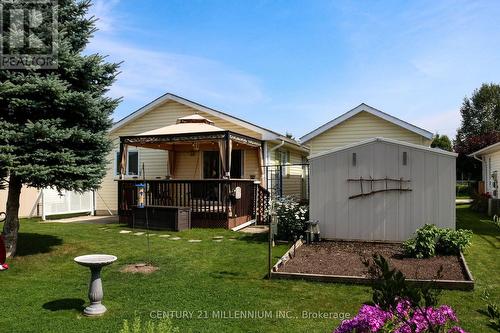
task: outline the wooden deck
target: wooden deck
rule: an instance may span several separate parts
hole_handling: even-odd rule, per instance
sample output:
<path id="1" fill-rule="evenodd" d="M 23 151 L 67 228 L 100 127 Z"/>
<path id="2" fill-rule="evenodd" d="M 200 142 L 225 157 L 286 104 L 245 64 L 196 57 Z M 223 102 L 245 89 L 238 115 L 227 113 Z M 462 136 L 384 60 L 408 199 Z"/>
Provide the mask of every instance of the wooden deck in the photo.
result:
<path id="1" fill-rule="evenodd" d="M 223 179 L 209 180 L 118 180 L 118 195 L 120 223 L 132 224 L 132 210 L 137 204 L 137 185 L 145 183 L 145 206 L 186 207 L 191 208 L 191 228 L 222 228 L 231 229 L 255 218 L 259 224 L 264 223 L 264 216 L 269 198 L 269 192 L 253 180 L 232 179 L 228 180 Z M 235 191 L 238 186 L 241 190 L 241 199 L 235 199 Z"/>

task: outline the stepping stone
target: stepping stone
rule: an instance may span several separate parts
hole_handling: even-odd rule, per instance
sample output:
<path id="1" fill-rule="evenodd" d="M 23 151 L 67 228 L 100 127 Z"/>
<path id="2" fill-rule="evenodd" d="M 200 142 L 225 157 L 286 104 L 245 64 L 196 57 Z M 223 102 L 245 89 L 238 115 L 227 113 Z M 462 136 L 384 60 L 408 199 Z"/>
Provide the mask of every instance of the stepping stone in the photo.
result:
<path id="1" fill-rule="evenodd" d="M 193 243 L 198 243 L 202 241 L 202 240 L 195 239 L 192 239 L 188 240 L 188 242 Z"/>
<path id="2" fill-rule="evenodd" d="M 182 238 L 178 237 L 174 237 L 170 238 L 170 240 L 179 240 Z"/>
<path id="3" fill-rule="evenodd" d="M 215 239 L 212 241 L 217 242 L 222 242 L 222 239 Z"/>
<path id="4" fill-rule="evenodd" d="M 144 232 L 138 232 L 134 233 L 134 235 L 139 236 L 144 234 Z"/>
<path id="5" fill-rule="evenodd" d="M 129 230 L 122 230 L 118 233 L 123 234 L 127 234 L 132 232 Z"/>
<path id="6" fill-rule="evenodd" d="M 169 234 L 165 234 L 163 235 L 159 235 L 160 238 L 166 238 L 171 236 Z"/>
<path id="7" fill-rule="evenodd" d="M 235 241 L 238 239 L 234 238 L 229 238 L 229 241 Z"/>
<path id="8" fill-rule="evenodd" d="M 149 236 L 155 236 L 157 234 L 153 233 L 150 233 Z"/>
<path id="9" fill-rule="evenodd" d="M 213 238 L 214 240 L 218 239 L 222 239 L 225 237 L 223 236 L 214 236 Z"/>
<path id="10" fill-rule="evenodd" d="M 102 230 L 106 230 L 108 228 L 102 227 L 98 228 L 98 229 Z"/>

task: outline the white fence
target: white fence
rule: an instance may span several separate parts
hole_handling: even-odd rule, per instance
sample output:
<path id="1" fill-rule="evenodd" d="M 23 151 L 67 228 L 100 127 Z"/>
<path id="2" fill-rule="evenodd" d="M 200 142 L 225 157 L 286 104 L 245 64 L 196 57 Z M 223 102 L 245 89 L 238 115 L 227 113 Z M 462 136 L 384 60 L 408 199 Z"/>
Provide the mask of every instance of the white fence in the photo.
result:
<path id="1" fill-rule="evenodd" d="M 80 193 L 72 191 L 63 191 L 59 192 L 56 190 L 48 188 L 42 190 L 42 219 L 45 220 L 46 216 L 51 215 L 82 213 L 88 212 L 91 213 L 94 211 L 94 201 L 93 192 L 89 191 L 89 192 Z"/>

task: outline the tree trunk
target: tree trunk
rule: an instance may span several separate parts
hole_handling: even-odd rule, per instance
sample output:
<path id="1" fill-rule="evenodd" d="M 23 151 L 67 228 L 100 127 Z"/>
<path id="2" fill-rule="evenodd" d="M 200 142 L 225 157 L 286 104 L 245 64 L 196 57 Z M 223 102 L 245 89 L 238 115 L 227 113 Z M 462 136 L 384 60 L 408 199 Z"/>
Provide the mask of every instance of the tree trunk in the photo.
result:
<path id="1" fill-rule="evenodd" d="M 15 255 L 17 244 L 19 225 L 19 216 L 18 218 L 20 196 L 22 185 L 20 179 L 13 175 L 10 176 L 8 191 L 8 195 L 6 207 L 6 218 L 4 223 L 3 232 L 5 242 L 6 250 L 7 257 L 11 257 Z"/>

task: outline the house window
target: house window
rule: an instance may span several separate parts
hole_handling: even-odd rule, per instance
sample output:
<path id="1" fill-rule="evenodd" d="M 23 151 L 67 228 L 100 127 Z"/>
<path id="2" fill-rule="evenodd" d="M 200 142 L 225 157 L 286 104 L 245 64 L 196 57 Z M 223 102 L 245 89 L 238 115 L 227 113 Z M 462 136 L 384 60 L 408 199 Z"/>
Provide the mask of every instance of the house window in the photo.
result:
<path id="1" fill-rule="evenodd" d="M 140 168 L 139 163 L 139 152 L 135 150 L 131 150 L 133 151 L 128 151 L 127 166 L 126 165 L 125 175 L 132 176 L 136 176 L 140 174 L 139 172 Z M 115 175 L 120 175 L 121 172 L 120 167 L 120 152 L 118 151 L 116 152 L 115 163 Z"/>
<path id="2" fill-rule="evenodd" d="M 407 156 L 407 152 L 403 152 L 403 165 L 406 166 L 407 164 L 407 158 L 408 160 Z"/>
<path id="3" fill-rule="evenodd" d="M 243 170 L 244 161 L 243 156 L 243 150 L 232 150 L 231 155 L 231 168 L 230 172 L 231 178 L 239 179 L 243 178 L 244 171 Z"/>
<path id="4" fill-rule="evenodd" d="M 203 179 L 219 179 L 221 174 L 221 169 L 220 156 L 218 151 L 203 151 Z"/>
<path id="5" fill-rule="evenodd" d="M 276 159 L 278 163 L 281 167 L 282 176 L 286 176 L 290 174 L 290 169 L 288 165 L 290 164 L 290 151 L 278 150 L 276 153 Z"/>

